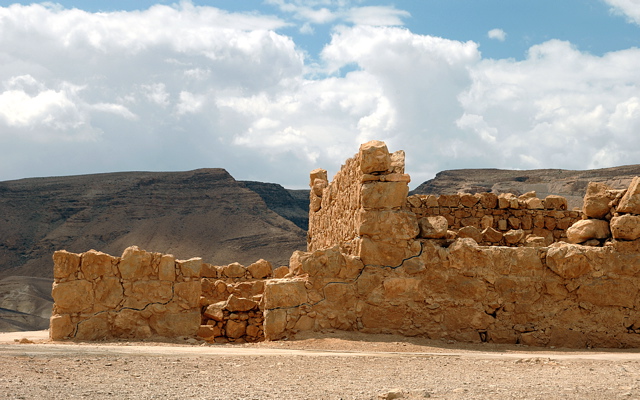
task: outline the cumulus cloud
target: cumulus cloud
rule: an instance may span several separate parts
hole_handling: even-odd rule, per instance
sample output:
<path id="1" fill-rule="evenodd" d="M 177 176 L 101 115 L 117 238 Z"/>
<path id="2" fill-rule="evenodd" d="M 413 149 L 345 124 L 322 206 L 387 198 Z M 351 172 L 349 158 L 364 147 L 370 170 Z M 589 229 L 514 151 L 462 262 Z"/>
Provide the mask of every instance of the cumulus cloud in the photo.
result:
<path id="1" fill-rule="evenodd" d="M 276 32 L 289 23 L 270 16 L 238 14 L 184 3 L 131 12 L 93 13 L 41 5 L 0 7 L 0 147 L 7 150 L 0 160 L 0 180 L 41 175 L 103 172 L 121 170 L 182 170 L 205 167 L 226 167 L 236 178 L 277 182 L 290 187 L 305 187 L 307 171 L 321 166 L 333 173 L 365 140 L 385 139 L 392 150 L 405 148 L 414 186 L 444 169 L 472 167 L 524 168 L 589 168 L 634 163 L 640 158 L 640 78 L 636 70 L 640 62 L 640 49 L 628 49 L 595 56 L 578 50 L 567 42 L 552 40 L 531 47 L 525 59 L 483 59 L 477 44 L 418 34 L 380 22 L 336 26 L 316 65 L 309 65 L 291 38 Z M 341 21 L 359 4 L 347 1 L 319 0 L 312 2 L 278 2 L 283 6 L 328 9 Z M 318 14 L 305 19 L 319 23 L 329 17 Z M 359 11 L 375 15 L 377 11 L 360 7 Z M 407 15 L 390 14 L 401 20 Z"/>
<path id="2" fill-rule="evenodd" d="M 487 35 L 489 38 L 497 40 L 503 42 L 506 40 L 506 35 L 505 31 L 501 29 L 496 28 L 489 31 L 488 31 Z"/>
<path id="3" fill-rule="evenodd" d="M 629 21 L 640 25 L 640 2 L 633 0 L 604 0 L 607 4 L 611 5 L 614 12 L 618 14 L 625 15 L 629 20 Z"/>

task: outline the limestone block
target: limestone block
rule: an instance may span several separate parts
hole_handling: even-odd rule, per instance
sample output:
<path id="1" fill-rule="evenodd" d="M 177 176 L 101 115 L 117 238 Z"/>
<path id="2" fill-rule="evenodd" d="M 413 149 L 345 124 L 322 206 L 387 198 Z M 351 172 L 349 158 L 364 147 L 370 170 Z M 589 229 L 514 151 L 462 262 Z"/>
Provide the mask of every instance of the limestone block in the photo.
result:
<path id="1" fill-rule="evenodd" d="M 115 266 L 118 261 L 118 259 L 107 254 L 94 250 L 90 250 L 82 254 L 81 259 L 81 264 L 80 268 L 86 280 L 94 280 L 99 277 L 104 276 L 102 277 L 115 276 L 116 274 L 116 270 Z"/>
<path id="2" fill-rule="evenodd" d="M 280 278 L 284 278 L 290 271 L 289 267 L 287 266 L 281 266 L 273 270 L 273 278 L 280 279 Z"/>
<path id="3" fill-rule="evenodd" d="M 405 154 L 404 150 L 399 150 L 390 154 L 391 161 L 391 165 L 390 172 L 400 174 L 404 174 L 405 170 Z"/>
<path id="4" fill-rule="evenodd" d="M 509 217 L 508 220 L 509 226 L 513 229 L 520 229 L 521 225 L 521 221 L 519 218 L 513 217 Z"/>
<path id="5" fill-rule="evenodd" d="M 152 334 L 151 329 L 146 318 L 144 318 L 141 311 L 125 309 L 113 314 L 115 314 L 113 319 L 112 334 L 113 336 L 123 338 L 149 338 Z"/>
<path id="6" fill-rule="evenodd" d="M 70 314 L 65 314 L 61 315 L 52 315 L 50 319 L 49 336 L 51 340 L 62 340 L 68 338 L 72 336 L 75 330 L 75 325 L 71 321 Z"/>
<path id="7" fill-rule="evenodd" d="M 130 280 L 133 279 L 140 279 L 151 275 L 152 270 L 151 266 L 152 254 L 140 249 L 136 246 L 130 246 L 124 251 L 119 263 L 118 268 L 122 279 Z"/>
<path id="8" fill-rule="evenodd" d="M 498 221 L 498 229 L 501 231 L 506 231 L 508 227 L 507 220 L 503 219 L 502 219 Z"/>
<path id="9" fill-rule="evenodd" d="M 422 207 L 422 203 L 421 196 L 419 195 L 412 195 L 406 198 L 410 206 L 411 207 L 416 208 L 420 208 Z"/>
<path id="10" fill-rule="evenodd" d="M 567 199 L 564 197 L 556 195 L 548 195 L 544 200 L 544 208 L 554 210 L 566 210 L 568 207 Z"/>
<path id="11" fill-rule="evenodd" d="M 253 309 L 258 307 L 258 303 L 251 299 L 239 297 L 233 294 L 229 296 L 225 309 L 231 312 L 245 312 Z"/>
<path id="12" fill-rule="evenodd" d="M 313 194 L 319 197 L 322 197 L 324 189 L 327 188 L 329 184 L 327 180 L 317 179 L 315 179 L 311 187 L 311 192 L 312 190 Z"/>
<path id="13" fill-rule="evenodd" d="M 623 213 L 640 214 L 640 177 L 634 177 L 628 189 L 622 198 L 621 198 L 617 208 L 617 212 Z"/>
<path id="14" fill-rule="evenodd" d="M 603 220 L 590 219 L 586 220 L 580 220 L 567 229 L 567 238 L 570 243 L 581 243 L 591 239 L 605 239 L 611 236 L 611 234 L 608 222 Z"/>
<path id="15" fill-rule="evenodd" d="M 484 229 L 491 227 L 493 227 L 494 219 L 494 217 L 490 215 L 486 215 L 482 217 L 480 224 L 481 228 Z"/>
<path id="16" fill-rule="evenodd" d="M 579 301 L 590 303 L 597 306 L 620 306 L 629 308 L 633 308 L 638 290 L 632 282 L 628 280 L 618 279 L 595 279 L 589 282 L 583 283 L 577 291 Z"/>
<path id="17" fill-rule="evenodd" d="M 404 182 L 370 182 L 362 184 L 361 196 L 361 203 L 363 208 L 368 209 L 384 209 L 399 208 L 404 205 L 409 191 L 408 185 Z"/>
<path id="18" fill-rule="evenodd" d="M 187 277 L 200 277 L 201 270 L 203 265 L 202 258 L 196 257 L 188 260 L 177 260 L 175 261 L 182 276 Z"/>
<path id="19" fill-rule="evenodd" d="M 517 203 L 518 203 L 517 198 L 514 194 L 510 193 L 502 193 L 498 195 L 498 208 L 501 209 L 514 208 L 518 208 Z M 512 206 L 517 205 L 514 207 Z"/>
<path id="20" fill-rule="evenodd" d="M 247 321 L 237 320 L 228 320 L 225 325 L 225 331 L 227 337 L 236 339 L 241 337 L 245 335 L 247 325 Z"/>
<path id="21" fill-rule="evenodd" d="M 97 280 L 95 286 L 95 299 L 96 307 L 101 306 L 100 308 L 109 309 L 115 309 L 122 303 L 124 296 L 124 290 L 120 279 L 115 277 L 108 277 Z"/>
<path id="22" fill-rule="evenodd" d="M 511 245 L 519 243 L 524 239 L 525 233 L 522 229 L 518 229 L 516 230 L 510 230 L 503 235 L 506 243 Z"/>
<path id="23" fill-rule="evenodd" d="M 636 240 L 640 238 L 640 216 L 637 216 L 628 214 L 624 214 L 624 215 L 613 217 L 610 222 L 611 231 L 613 238 L 621 240 Z"/>
<path id="24" fill-rule="evenodd" d="M 135 309 L 141 309 L 152 303 L 166 303 L 170 301 L 173 295 L 172 284 L 171 282 L 163 281 L 150 281 L 140 280 L 142 281 L 127 282 L 123 282 L 125 300 L 123 306 Z"/>
<path id="25" fill-rule="evenodd" d="M 216 335 L 215 336 L 216 331 L 216 327 L 211 325 L 201 325 L 197 332 L 197 336 L 201 338 L 210 340 L 214 338 Z"/>
<path id="26" fill-rule="evenodd" d="M 304 281 L 299 279 L 284 279 L 280 280 L 271 280 L 266 283 L 264 296 L 265 306 L 267 310 L 278 308 L 295 307 L 307 302 L 307 295 Z"/>
<path id="27" fill-rule="evenodd" d="M 238 297 L 251 298 L 254 296 L 263 294 L 264 292 L 265 281 L 259 280 L 261 281 L 256 281 L 244 282 L 236 283 L 233 288 L 232 293 Z"/>
<path id="28" fill-rule="evenodd" d="M 287 323 L 287 311 L 283 309 L 266 309 L 264 315 L 264 334 L 266 340 L 275 340 L 280 339 L 283 335 L 285 331 Z"/>
<path id="29" fill-rule="evenodd" d="M 544 206 L 542 200 L 536 197 L 534 197 L 526 199 L 525 204 L 526 202 L 527 209 L 535 210 L 538 209 L 544 209 Z"/>
<path id="30" fill-rule="evenodd" d="M 577 278 L 591 272 L 592 267 L 584 251 L 582 246 L 570 244 L 558 243 L 551 246 L 547 252 L 546 261 L 548 267 L 559 276 L 566 279 L 572 279 Z"/>
<path id="31" fill-rule="evenodd" d="M 246 268 L 242 265 L 240 263 L 234 262 L 222 268 L 222 275 L 231 278 L 239 278 L 244 277 L 246 272 Z"/>
<path id="32" fill-rule="evenodd" d="M 315 319 L 310 317 L 306 315 L 302 315 L 298 320 L 295 325 L 294 329 L 298 331 L 306 331 L 313 330 L 315 326 Z"/>
<path id="33" fill-rule="evenodd" d="M 270 262 L 263 259 L 261 259 L 256 262 L 248 266 L 247 269 L 250 273 L 253 278 L 258 279 L 262 279 L 270 276 L 273 268 Z"/>
<path id="34" fill-rule="evenodd" d="M 610 206 L 609 204 L 612 199 L 608 193 L 609 188 L 605 184 L 597 182 L 589 182 L 583 202 L 583 213 L 590 218 L 600 219 L 610 212 Z"/>
<path id="35" fill-rule="evenodd" d="M 492 243 L 499 243 L 503 238 L 503 234 L 500 232 L 491 227 L 488 227 L 482 231 L 483 242 L 484 241 Z"/>
<path id="36" fill-rule="evenodd" d="M 411 241 L 405 241 L 399 240 L 394 242 L 376 241 L 363 236 L 359 241 L 359 256 L 365 265 L 375 265 L 395 267 L 400 266 L 404 260 L 417 255 L 420 251 L 419 242 L 417 248 L 413 246 Z"/>
<path id="37" fill-rule="evenodd" d="M 53 256 L 54 266 L 53 274 L 55 279 L 65 279 L 70 277 L 74 277 L 76 273 L 80 270 L 81 255 L 73 253 L 68 252 L 64 250 L 54 252 Z"/>
<path id="38" fill-rule="evenodd" d="M 319 169 L 315 169 L 310 172 L 310 184 L 309 182 L 310 187 L 313 187 L 313 185 L 316 179 L 325 180 L 323 181 L 328 181 L 327 171 L 323 169 L 317 168 Z"/>
<path id="39" fill-rule="evenodd" d="M 438 198 L 438 205 L 441 207 L 446 207 L 453 208 L 457 207 L 460 203 L 460 195 L 456 194 L 451 194 L 453 195 L 440 195 Z"/>
<path id="40" fill-rule="evenodd" d="M 359 215 L 360 223 L 358 230 L 359 236 L 380 237 L 387 239 L 393 239 L 408 240 L 416 237 L 420 231 L 416 217 L 414 213 L 408 211 L 396 210 L 361 210 Z"/>
<path id="41" fill-rule="evenodd" d="M 403 182 L 407 183 L 411 182 L 411 179 L 409 174 L 390 173 L 390 174 L 380 176 L 380 181 L 385 182 Z"/>
<path id="42" fill-rule="evenodd" d="M 193 336 L 196 334 L 200 326 L 201 318 L 200 310 L 186 312 L 155 314 L 149 318 L 149 324 L 153 332 L 154 332 L 161 336 L 166 337 Z"/>
<path id="43" fill-rule="evenodd" d="M 365 143 L 360 146 L 359 154 L 361 173 L 368 174 L 375 172 L 387 172 L 391 167 L 391 157 L 385 142 L 374 140 L 369 142 Z"/>
<path id="44" fill-rule="evenodd" d="M 439 206 L 438 201 L 438 196 L 434 195 L 427 195 L 423 197 L 423 202 L 426 207 L 437 207 Z"/>
<path id="45" fill-rule="evenodd" d="M 201 284 L 199 280 L 196 281 L 178 282 L 174 284 L 174 300 L 180 303 L 185 309 L 194 308 L 199 305 L 199 300 L 201 293 Z"/>
<path id="46" fill-rule="evenodd" d="M 158 267 L 158 279 L 166 281 L 175 281 L 176 277 L 175 258 L 172 254 L 166 254 L 161 256 L 160 261 Z"/>
<path id="47" fill-rule="evenodd" d="M 470 208 L 474 206 L 479 202 L 480 198 L 468 193 L 461 193 L 459 194 L 460 200 L 460 204 L 461 204 L 465 207 L 466 207 Z"/>
<path id="48" fill-rule="evenodd" d="M 97 313 L 86 320 L 80 321 L 77 325 L 77 331 L 74 338 L 78 340 L 85 340 L 94 341 L 112 337 L 110 328 L 111 326 L 109 313 Z"/>
<path id="49" fill-rule="evenodd" d="M 398 327 L 402 327 L 407 317 L 407 310 L 403 307 L 393 306 L 385 304 L 377 305 L 364 304 L 363 307 L 361 320 L 364 328 L 370 329 L 374 329 L 374 332 L 380 332 L 375 329 L 398 329 Z"/>
<path id="50" fill-rule="evenodd" d="M 546 245 L 546 241 L 544 237 L 534 236 L 528 236 L 525 240 L 525 246 L 530 247 L 545 247 Z"/>
<path id="51" fill-rule="evenodd" d="M 497 208 L 498 204 L 498 197 L 496 194 L 489 192 L 485 192 L 483 193 L 479 193 L 480 201 L 481 204 L 483 208 L 488 209 L 493 209 Z"/>
<path id="52" fill-rule="evenodd" d="M 423 217 L 418 221 L 420 233 L 420 237 L 425 238 L 429 238 L 436 239 L 443 238 L 446 236 L 448 228 L 448 223 L 446 218 L 442 216 L 437 216 L 433 217 Z"/>
<path id="53" fill-rule="evenodd" d="M 310 209 L 312 212 L 316 212 L 320 210 L 322 206 L 322 198 L 317 196 L 311 192 L 310 197 Z"/>
<path id="54" fill-rule="evenodd" d="M 94 297 L 93 286 L 89 281 L 83 280 L 76 280 L 67 282 L 59 283 L 54 282 L 52 290 L 52 297 L 58 313 L 73 313 L 91 310 L 94 304 Z"/>
<path id="55" fill-rule="evenodd" d="M 218 302 L 207 306 L 203 314 L 206 317 L 212 319 L 216 321 L 224 321 L 224 310 L 226 306 L 226 301 L 221 301 L 223 302 Z"/>
<path id="56" fill-rule="evenodd" d="M 519 200 L 521 200 L 525 201 L 532 198 L 537 198 L 537 194 L 536 191 L 530 191 L 528 192 L 523 194 L 518 197 Z"/>
<path id="57" fill-rule="evenodd" d="M 488 327 L 494 320 L 491 316 L 482 311 L 475 308 L 467 307 L 459 307 L 455 308 L 449 308 L 445 310 L 443 324 L 447 332 L 454 332 L 459 330 L 471 328 L 476 330 L 481 329 L 487 329 Z"/>
<path id="58" fill-rule="evenodd" d="M 470 238 L 477 242 L 478 243 L 482 242 L 483 235 L 482 234 L 480 230 L 473 226 L 468 226 L 461 228 L 458 232 L 458 237 L 463 238 Z"/>

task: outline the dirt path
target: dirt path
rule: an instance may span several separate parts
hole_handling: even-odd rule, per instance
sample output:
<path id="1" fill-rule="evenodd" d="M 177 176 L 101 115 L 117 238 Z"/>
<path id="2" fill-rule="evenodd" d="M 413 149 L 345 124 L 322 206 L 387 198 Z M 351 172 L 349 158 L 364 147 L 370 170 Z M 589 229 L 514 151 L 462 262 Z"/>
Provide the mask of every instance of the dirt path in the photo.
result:
<path id="1" fill-rule="evenodd" d="M 640 351 L 579 351 L 529 348 L 517 346 L 473 345 L 404 338 L 397 336 L 336 333 L 303 337 L 299 340 L 237 345 L 185 344 L 185 340 L 165 342 L 50 343 L 44 332 L 0 334 L 0 398 L 17 399 L 49 398 L 56 399 L 132 399 L 136 398 L 163 399 L 183 398 L 208 399 L 376 399 L 380 398 L 507 399 L 593 399 L 640 398 Z M 23 338 L 35 343 L 21 344 L 15 341 Z"/>

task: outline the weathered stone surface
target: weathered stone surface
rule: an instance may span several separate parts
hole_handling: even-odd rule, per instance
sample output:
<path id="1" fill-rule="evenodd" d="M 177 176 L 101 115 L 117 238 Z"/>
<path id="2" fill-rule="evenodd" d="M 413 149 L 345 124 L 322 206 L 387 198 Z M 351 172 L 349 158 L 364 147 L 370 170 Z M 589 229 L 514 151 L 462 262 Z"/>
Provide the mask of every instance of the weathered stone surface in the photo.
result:
<path id="1" fill-rule="evenodd" d="M 617 212 L 623 213 L 640 214 L 640 177 L 636 176 L 633 179 L 628 189 L 622 198 L 621 198 L 617 208 Z"/>
<path id="2" fill-rule="evenodd" d="M 109 313 L 99 313 L 85 320 L 81 321 L 77 324 L 77 330 L 74 338 L 78 340 L 99 340 L 111 337 L 110 328 Z"/>
<path id="3" fill-rule="evenodd" d="M 152 333 L 147 320 L 142 315 L 142 311 L 124 309 L 114 314 L 113 323 L 111 331 L 111 336 L 123 338 L 142 338 L 142 339 L 150 337 Z"/>
<path id="4" fill-rule="evenodd" d="M 67 252 L 65 249 L 60 251 L 56 251 L 53 255 L 54 267 L 53 273 L 55 279 L 65 279 L 69 277 L 74 275 L 79 269 L 80 264 L 81 260 L 81 255 L 73 253 Z"/>
<path id="5" fill-rule="evenodd" d="M 149 281 L 139 280 L 141 281 L 125 282 L 123 283 L 125 300 L 123 306 L 135 309 L 141 309 L 152 303 L 167 303 L 173 298 L 173 288 L 171 282 L 161 281 Z"/>
<path id="6" fill-rule="evenodd" d="M 265 287 L 264 301 L 266 309 L 284 308 L 295 307 L 307 302 L 307 293 L 303 280 L 295 279 L 284 279 L 280 280 L 272 280 L 268 281 Z"/>
<path id="7" fill-rule="evenodd" d="M 463 238 L 470 238 L 474 240 L 478 243 L 482 242 L 483 236 L 482 232 L 480 230 L 473 226 L 468 226 L 461 228 L 458 232 L 458 237 Z"/>
<path id="8" fill-rule="evenodd" d="M 68 338 L 72 336 L 75 330 L 75 326 L 72 324 L 71 319 L 69 314 L 65 314 L 61 315 L 52 315 L 50 319 L 50 323 L 49 336 L 51 340 L 62 340 Z"/>
<path id="9" fill-rule="evenodd" d="M 391 154 L 391 165 L 390 172 L 400 174 L 405 174 L 405 154 L 404 150 L 397 150 Z"/>
<path id="10" fill-rule="evenodd" d="M 174 284 L 174 296 L 173 300 L 180 304 L 183 308 L 188 309 L 197 307 L 199 303 L 199 299 L 201 294 L 201 285 L 200 280 L 196 281 L 178 282 Z"/>
<path id="11" fill-rule="evenodd" d="M 230 338 L 239 338 L 245 335 L 246 332 L 247 322 L 245 321 L 227 320 L 225 327 L 226 336 Z"/>
<path id="12" fill-rule="evenodd" d="M 402 264 L 403 261 L 418 254 L 420 250 L 419 245 L 416 249 L 407 241 L 399 241 L 393 242 L 375 241 L 363 236 L 363 238 L 359 240 L 360 252 L 357 254 L 365 265 L 376 265 L 396 267 Z"/>
<path id="13" fill-rule="evenodd" d="M 448 207 L 453 208 L 457 207 L 460 203 L 460 195 L 456 194 L 451 194 L 453 195 L 440 195 L 438 198 L 438 205 L 441 207 Z"/>
<path id="14" fill-rule="evenodd" d="M 567 210 L 568 206 L 568 203 L 566 198 L 562 196 L 554 195 L 548 195 L 544 200 L 544 208 L 554 210 Z"/>
<path id="15" fill-rule="evenodd" d="M 636 240 L 640 238 L 640 216 L 625 214 L 624 215 L 613 217 L 610 222 L 611 233 L 613 238 L 621 240 Z"/>
<path id="16" fill-rule="evenodd" d="M 534 236 L 528 236 L 525 240 L 525 245 L 528 247 L 545 247 L 546 245 L 546 241 L 544 237 Z"/>
<path id="17" fill-rule="evenodd" d="M 203 314 L 208 318 L 212 319 L 216 321 L 224 321 L 224 310 L 226 306 L 226 301 L 222 301 L 217 303 L 211 304 L 206 308 Z"/>
<path id="18" fill-rule="evenodd" d="M 272 269 L 273 269 L 271 264 L 268 260 L 261 259 L 256 262 L 248 266 L 247 269 L 250 273 L 253 278 L 258 279 L 262 279 L 271 276 Z"/>
<path id="19" fill-rule="evenodd" d="M 543 203 L 542 200 L 536 197 L 534 197 L 526 199 L 525 204 L 527 205 L 527 209 L 534 210 L 541 210 L 545 208 Z"/>
<path id="20" fill-rule="evenodd" d="M 479 202 L 480 198 L 471 194 L 467 193 L 462 193 L 458 196 L 460 196 L 460 204 L 461 204 L 465 207 L 469 208 L 474 206 Z"/>
<path id="21" fill-rule="evenodd" d="M 498 203 L 498 197 L 496 194 L 489 192 L 482 192 L 484 193 L 479 193 L 480 201 L 481 204 L 483 208 L 488 209 L 493 209 L 497 207 Z"/>
<path id="22" fill-rule="evenodd" d="M 166 337 L 191 336 L 196 334 L 200 326 L 201 319 L 200 310 L 176 313 L 155 314 L 150 317 L 149 324 L 152 330 L 159 335 Z"/>
<path id="23" fill-rule="evenodd" d="M 484 241 L 492 243 L 499 243 L 503 238 L 503 234 L 500 232 L 491 227 L 487 227 L 487 228 L 483 230 L 482 234 L 483 240 Z"/>
<path id="24" fill-rule="evenodd" d="M 235 312 L 244 312 L 258 307 L 258 303 L 251 299 L 239 297 L 232 294 L 229 297 L 227 301 L 226 308 L 228 311 Z"/>
<path id="25" fill-rule="evenodd" d="M 579 301 L 587 302 L 597 306 L 617 306 L 633 308 L 638 290 L 630 281 L 619 279 L 596 279 L 581 285 L 577 292 Z"/>
<path id="26" fill-rule="evenodd" d="M 274 269 L 273 272 L 273 278 L 280 279 L 285 277 L 290 271 L 289 267 L 287 266 L 281 266 L 279 267 Z"/>
<path id="27" fill-rule="evenodd" d="M 548 267 L 561 277 L 567 279 L 572 279 L 577 278 L 586 274 L 592 270 L 592 268 L 585 254 L 585 250 L 582 246 L 566 244 L 559 244 L 550 247 L 547 253 L 546 259 Z"/>
<path id="28" fill-rule="evenodd" d="M 196 257 L 188 260 L 176 260 L 176 263 L 181 273 L 185 277 L 200 277 L 200 273 L 203 265 L 202 258 Z"/>
<path id="29" fill-rule="evenodd" d="M 85 279 L 90 280 L 94 280 L 99 277 L 115 276 L 116 272 L 115 266 L 118 261 L 118 259 L 107 254 L 94 250 L 90 250 L 82 254 L 80 268 Z"/>
<path id="30" fill-rule="evenodd" d="M 362 144 L 359 151 L 360 165 L 362 173 L 369 174 L 375 172 L 387 172 L 391 167 L 391 157 L 385 142 L 374 140 L 369 142 Z"/>
<path id="31" fill-rule="evenodd" d="M 567 238 L 570 243 L 581 243 L 591 239 L 605 239 L 611 236 L 611 233 L 608 222 L 603 220 L 589 219 L 587 220 L 582 220 L 575 223 L 567 230 Z"/>
<path id="32" fill-rule="evenodd" d="M 106 277 L 95 282 L 95 299 L 96 307 L 101 306 L 107 309 L 113 309 L 119 306 L 122 302 L 124 298 L 124 290 L 119 278 L 113 277 Z"/>
<path id="33" fill-rule="evenodd" d="M 411 239 L 416 237 L 420 231 L 417 220 L 414 213 L 408 211 L 396 210 L 361 210 L 359 215 L 360 221 L 358 234 L 361 236 L 367 236 L 373 238 L 381 238 L 392 237 L 396 239 L 406 240 Z"/>
<path id="34" fill-rule="evenodd" d="M 610 206 L 609 204 L 612 199 L 608 193 L 609 187 L 599 182 L 590 182 L 587 187 L 582 210 L 585 215 L 590 218 L 600 219 L 610 212 Z"/>
<path id="35" fill-rule="evenodd" d="M 515 244 L 519 243 L 524 239 L 525 233 L 522 229 L 518 229 L 514 230 L 510 230 L 503 235 L 504 239 L 507 244 Z"/>
<path id="36" fill-rule="evenodd" d="M 327 171 L 323 169 L 319 168 L 310 172 L 310 181 L 309 186 L 312 187 L 316 179 L 327 181 L 328 179 Z"/>
<path id="37" fill-rule="evenodd" d="M 230 278 L 237 278 L 244 277 L 246 272 L 246 268 L 242 265 L 236 262 L 223 267 L 222 270 L 223 275 Z"/>
<path id="38" fill-rule="evenodd" d="M 446 236 L 448 228 L 448 223 L 446 218 L 442 216 L 437 216 L 435 217 L 424 217 L 419 220 L 420 237 L 425 238 L 429 238 L 436 239 L 443 238 Z"/>
<path id="39" fill-rule="evenodd" d="M 328 187 L 328 182 L 325 180 L 319 179 L 315 179 L 311 187 L 311 191 L 315 196 L 322 197 L 324 189 Z"/>
<path id="40" fill-rule="evenodd" d="M 384 209 L 399 208 L 404 205 L 409 189 L 407 184 L 404 182 L 371 182 L 369 183 L 362 184 L 362 190 L 361 194 L 362 198 L 362 207 L 366 209 Z"/>
<path id="41" fill-rule="evenodd" d="M 264 316 L 265 320 L 264 327 L 265 340 L 275 340 L 280 339 L 284 335 L 287 325 L 287 314 L 286 310 L 282 309 L 266 309 Z"/>
<path id="42" fill-rule="evenodd" d="M 161 256 L 158 267 L 158 279 L 168 281 L 175 281 L 176 277 L 175 258 L 172 254 L 166 254 Z"/>
<path id="43" fill-rule="evenodd" d="M 92 284 L 90 282 L 83 280 L 76 280 L 67 282 L 53 284 L 52 292 L 52 296 L 58 313 L 76 313 L 93 309 L 94 295 Z"/>
<path id="44" fill-rule="evenodd" d="M 139 279 L 151 275 L 152 270 L 151 268 L 152 254 L 140 249 L 136 246 L 130 246 L 124 251 L 119 263 L 118 268 L 122 279 Z"/>

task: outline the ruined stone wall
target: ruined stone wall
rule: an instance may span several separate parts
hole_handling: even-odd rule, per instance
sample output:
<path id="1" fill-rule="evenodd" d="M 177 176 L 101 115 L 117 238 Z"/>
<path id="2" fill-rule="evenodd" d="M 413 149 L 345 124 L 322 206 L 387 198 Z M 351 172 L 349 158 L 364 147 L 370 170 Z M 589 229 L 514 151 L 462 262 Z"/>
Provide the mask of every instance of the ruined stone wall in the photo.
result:
<path id="1" fill-rule="evenodd" d="M 115 257 L 93 250 L 80 254 L 61 251 L 54 252 L 54 281 L 52 292 L 54 303 L 50 326 L 50 337 L 55 340 L 70 338 L 81 340 L 96 340 L 112 338 L 145 338 L 153 336 L 173 337 L 194 335 L 200 326 L 200 274 L 202 259 L 196 258 L 184 261 L 176 260 L 173 256 L 147 252 L 133 246 L 126 249 L 121 257 Z"/>
<path id="2" fill-rule="evenodd" d="M 590 247 L 558 242 L 550 247 L 514 247 L 478 246 L 472 239 L 457 239 L 449 248 L 441 247 L 436 241 L 424 240 L 422 255 L 407 260 L 399 267 L 395 268 L 364 264 L 359 258 L 343 254 L 336 248 L 307 253 L 296 253 L 291 261 L 297 276 L 287 280 L 267 282 L 265 308 L 266 321 L 265 330 L 268 339 L 278 339 L 299 331 L 335 329 L 377 333 L 388 333 L 471 342 L 518 343 L 539 346 L 591 347 L 640 347 L 640 242 L 619 242 L 603 247 Z"/>
<path id="3" fill-rule="evenodd" d="M 465 193 L 453 195 L 415 195 L 407 197 L 407 208 L 414 212 L 419 220 L 423 218 L 440 216 L 446 218 L 447 228 L 458 237 L 468 237 L 483 245 L 517 246 L 528 245 L 549 245 L 554 242 L 567 241 L 567 229 L 582 218 L 582 211 L 567 210 L 567 202 L 564 197 L 551 195 L 543 199 L 536 198 L 534 192 L 518 197 L 511 194 L 478 193 L 474 194 Z M 541 243 L 532 242 L 532 237 L 543 239 Z M 433 233 L 429 231 L 427 236 Z"/>

